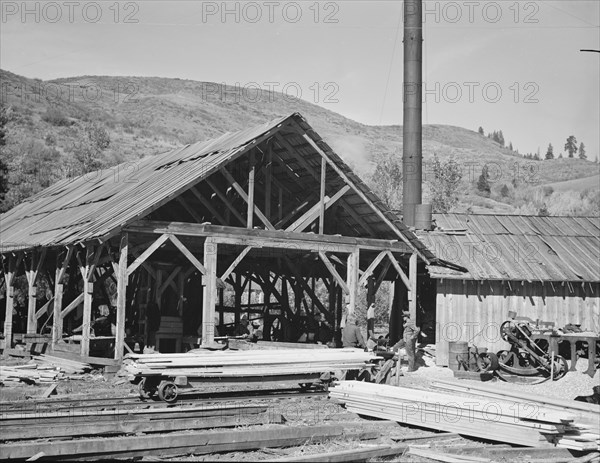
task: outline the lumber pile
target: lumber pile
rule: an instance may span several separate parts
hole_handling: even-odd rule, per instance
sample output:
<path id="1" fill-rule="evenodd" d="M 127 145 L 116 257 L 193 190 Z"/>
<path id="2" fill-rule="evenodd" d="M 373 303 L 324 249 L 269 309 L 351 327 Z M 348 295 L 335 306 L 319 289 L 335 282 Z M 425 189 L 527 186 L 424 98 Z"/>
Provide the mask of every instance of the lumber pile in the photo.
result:
<path id="1" fill-rule="evenodd" d="M 576 450 L 596 450 L 598 446 L 598 434 L 594 434 L 590 428 L 576 422 L 574 416 L 567 411 L 549 408 L 540 403 L 530 402 L 526 403 L 483 397 L 465 397 L 452 392 L 438 392 L 353 381 L 343 381 L 330 388 L 330 397 L 344 404 L 348 410 L 355 413 L 443 431 L 456 432 L 465 435 L 490 440 L 531 447 L 558 446 Z"/>
<path id="2" fill-rule="evenodd" d="M 19 383 L 34 384 L 41 384 L 54 382 L 60 379 L 72 377 L 71 375 L 80 375 L 91 370 L 91 365 L 71 360 L 67 360 L 49 355 L 42 354 L 38 356 L 36 354 L 26 365 L 4 366 L 0 367 L 0 382 L 5 385 L 15 385 Z"/>
<path id="3" fill-rule="evenodd" d="M 38 366 L 34 364 L 25 364 L 27 365 L 9 366 L 4 366 L 0 367 L 0 383 L 6 386 L 10 385 L 14 385 L 18 383 L 35 384 L 41 384 L 50 383 L 56 381 L 61 372 L 54 368 L 49 369 L 45 368 L 38 369 Z"/>
<path id="4" fill-rule="evenodd" d="M 359 349 L 346 348 L 344 349 L 293 349 L 234 351 L 196 351 L 183 354 L 128 354 L 124 361 L 124 369 L 134 375 L 145 375 L 182 376 L 204 378 L 247 377 L 316 374 L 337 371 L 363 368 L 369 361 L 377 358 L 372 354 Z"/>
<path id="5" fill-rule="evenodd" d="M 513 407 L 545 409 L 550 411 L 567 413 L 573 417 L 573 422 L 562 436 L 555 440 L 556 446 L 577 450 L 583 450 L 600 449 L 600 405 L 579 402 L 572 400 L 547 397 L 525 392 L 510 391 L 496 388 L 492 385 L 477 383 L 461 383 L 453 381 L 439 380 L 432 383 L 434 388 L 446 391 L 467 394 L 478 398 L 484 397 L 490 400 L 500 400 L 510 402 Z"/>

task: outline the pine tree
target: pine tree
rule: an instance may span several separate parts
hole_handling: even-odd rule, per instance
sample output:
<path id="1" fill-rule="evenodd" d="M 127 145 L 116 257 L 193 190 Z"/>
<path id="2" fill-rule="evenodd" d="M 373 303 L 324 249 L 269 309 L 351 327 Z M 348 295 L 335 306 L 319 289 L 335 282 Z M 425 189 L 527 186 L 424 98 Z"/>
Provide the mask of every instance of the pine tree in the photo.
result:
<path id="1" fill-rule="evenodd" d="M 581 142 L 579 148 L 579 158 L 584 160 L 587 159 L 586 151 L 585 150 L 585 146 L 583 142 Z"/>
<path id="2" fill-rule="evenodd" d="M 509 143 L 509 148 L 511 152 L 514 151 L 512 142 Z"/>
<path id="3" fill-rule="evenodd" d="M 568 152 L 569 154 L 569 158 L 573 158 L 575 153 L 576 154 L 578 149 L 577 146 L 577 141 L 575 136 L 573 135 L 572 135 L 567 138 L 567 141 L 564 147 L 564 151 Z"/>
<path id="4" fill-rule="evenodd" d="M 10 109 L 1 104 L 0 109 L 0 152 L 3 156 L 0 156 L 0 201 L 4 201 L 5 196 L 9 189 L 8 178 L 8 166 L 5 161 L 4 148 L 6 144 L 6 126 L 10 119 Z M 0 211 L 4 210 L 4 205 L 0 205 Z"/>
<path id="5" fill-rule="evenodd" d="M 484 135 L 484 129 L 480 126 L 478 130 L 478 132 L 480 135 Z"/>
<path id="6" fill-rule="evenodd" d="M 481 175 L 480 175 L 477 183 L 477 187 L 479 191 L 486 194 L 486 195 L 490 195 L 491 189 L 489 182 L 489 176 L 488 169 L 486 165 L 483 166 Z"/>
<path id="7" fill-rule="evenodd" d="M 549 160 L 554 159 L 553 148 L 552 144 L 550 143 L 549 143 L 545 157 L 546 160 Z"/>
<path id="8" fill-rule="evenodd" d="M 498 133 L 498 142 L 503 148 L 505 145 L 505 140 L 502 132 L 501 129 Z"/>

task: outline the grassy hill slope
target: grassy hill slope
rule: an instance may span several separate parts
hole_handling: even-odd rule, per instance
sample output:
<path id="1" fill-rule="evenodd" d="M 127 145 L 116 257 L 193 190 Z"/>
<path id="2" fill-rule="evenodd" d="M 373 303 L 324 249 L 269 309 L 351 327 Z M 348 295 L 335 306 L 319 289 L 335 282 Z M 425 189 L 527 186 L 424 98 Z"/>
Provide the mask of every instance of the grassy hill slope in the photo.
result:
<path id="1" fill-rule="evenodd" d="M 401 164 L 402 142 L 402 128 L 398 126 L 369 126 L 358 123 L 319 106 L 278 93 L 247 91 L 211 83 L 177 79 L 157 78 L 88 76 L 43 81 L 28 79 L 0 69 L 3 104 L 11 107 L 11 120 L 8 125 L 7 145 L 2 156 L 8 161 L 10 190 L 4 205 L 9 207 L 57 180 L 81 172 L 74 156 L 86 135 L 86 128 L 92 124 L 103 128 L 111 139 L 108 147 L 101 152 L 100 160 L 103 167 L 167 151 L 178 146 L 251 126 L 293 112 L 300 112 L 341 157 L 369 182 L 377 181 L 370 177 L 375 161 L 382 156 L 391 156 Z M 522 211 L 528 195 L 546 185 L 587 177 L 598 172 L 597 164 L 576 159 L 562 159 L 542 162 L 528 160 L 474 131 L 447 125 L 425 125 L 424 130 L 424 195 L 428 197 L 427 179 L 431 177 L 430 164 L 435 153 L 440 159 L 453 159 L 460 167 L 463 174 L 457 210 L 504 212 Z M 475 184 L 485 164 L 489 167 L 492 190 L 490 198 L 478 195 Z M 504 184 L 510 190 L 508 195 L 499 193 Z"/>

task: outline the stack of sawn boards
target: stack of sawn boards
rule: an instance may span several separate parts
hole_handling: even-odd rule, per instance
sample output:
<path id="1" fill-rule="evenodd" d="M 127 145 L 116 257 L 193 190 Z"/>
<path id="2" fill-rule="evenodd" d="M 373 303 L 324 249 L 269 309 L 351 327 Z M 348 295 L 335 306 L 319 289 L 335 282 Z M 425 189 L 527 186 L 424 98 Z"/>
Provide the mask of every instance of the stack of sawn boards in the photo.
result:
<path id="1" fill-rule="evenodd" d="M 538 447 L 558 445 L 575 450 L 597 450 L 597 435 L 588 429 L 588 425 L 578 422 L 575 416 L 568 411 L 553 409 L 533 401 L 519 401 L 505 397 L 501 399 L 485 397 L 466 397 L 454 393 L 430 391 L 353 381 L 341 381 L 330 389 L 330 397 L 344 404 L 349 411 L 362 415 L 370 416 L 433 429 L 459 433 L 464 435 L 523 446 Z M 580 440 L 573 444 L 570 439 L 571 434 L 577 434 Z"/>
<path id="2" fill-rule="evenodd" d="M 91 370 L 91 365 L 80 362 L 42 354 L 38 356 L 34 356 L 32 360 L 26 364 L 13 366 L 4 366 L 0 367 L 0 382 L 7 384 L 22 382 L 36 384 L 53 382 L 68 375 L 79 374 Z"/>
<path id="3" fill-rule="evenodd" d="M 559 412 L 564 412 L 574 417 L 573 422 L 561 436 L 557 436 L 554 440 L 557 446 L 577 450 L 585 450 L 600 449 L 600 405 L 585 403 L 567 399 L 558 399 L 528 392 L 520 392 L 501 389 L 491 384 L 469 383 L 441 380 L 432 383 L 433 388 L 467 394 L 471 396 L 485 397 L 491 400 L 498 400 L 509 401 L 513 403 L 520 403 L 523 410 L 527 406 Z"/>
<path id="4" fill-rule="evenodd" d="M 248 377 L 265 376 L 313 374 L 362 368 L 371 360 L 377 358 L 372 354 L 359 349 L 347 348 L 343 349 L 319 349 L 313 350 L 297 349 L 234 351 L 195 351 L 182 354 L 142 354 L 138 355 L 128 354 L 125 359 L 124 366 L 129 373 L 140 375 L 182 376 L 204 378 Z"/>

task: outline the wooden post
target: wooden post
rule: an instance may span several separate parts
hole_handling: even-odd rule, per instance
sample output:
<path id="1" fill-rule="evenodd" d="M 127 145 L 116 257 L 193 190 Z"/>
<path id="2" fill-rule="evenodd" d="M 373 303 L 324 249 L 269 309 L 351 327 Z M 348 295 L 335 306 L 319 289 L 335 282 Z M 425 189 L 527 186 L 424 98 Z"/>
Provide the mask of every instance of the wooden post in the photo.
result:
<path id="1" fill-rule="evenodd" d="M 83 292 L 84 296 L 83 303 L 83 315 L 81 347 L 81 356 L 89 356 L 91 322 L 94 283 L 91 280 L 91 266 L 94 254 L 94 250 L 92 244 L 86 248 L 86 259 L 85 266 L 81 268 L 81 272 L 83 279 Z"/>
<path id="2" fill-rule="evenodd" d="M 326 171 L 327 163 L 325 158 L 322 158 L 321 161 L 320 188 L 320 200 L 319 205 L 320 203 L 319 218 L 319 234 L 323 234 L 324 230 L 325 201 L 324 198 L 325 198 L 326 176 Z"/>
<path id="3" fill-rule="evenodd" d="M 217 276 L 217 261 L 218 245 L 213 239 L 207 238 L 204 245 L 204 265 L 208 271 L 205 277 L 205 281 L 203 299 L 202 326 L 202 345 L 208 345 L 214 343 L 214 328 L 215 308 L 217 292 L 216 280 Z"/>
<path id="4" fill-rule="evenodd" d="M 255 173 L 255 159 L 254 152 L 252 149 L 249 154 L 249 172 L 248 187 L 247 222 L 247 228 L 252 230 L 253 226 L 254 207 Z"/>
<path id="5" fill-rule="evenodd" d="M 63 330 L 63 317 L 61 317 L 63 302 L 64 286 L 63 281 L 69 266 L 69 262 L 73 252 L 73 247 L 69 247 L 65 259 L 61 261 L 61 253 L 57 252 L 56 261 L 55 281 L 54 296 L 53 319 L 52 339 L 52 343 L 55 344 L 62 338 Z"/>
<path id="6" fill-rule="evenodd" d="M 278 221 L 281 221 L 283 217 L 283 192 L 282 188 L 279 188 L 278 193 Z"/>
<path id="7" fill-rule="evenodd" d="M 412 253 L 409 262 L 409 271 L 410 289 L 408 297 L 409 299 L 409 309 L 411 318 L 416 324 L 417 310 L 417 253 Z"/>
<path id="8" fill-rule="evenodd" d="M 119 258 L 117 278 L 117 302 L 116 325 L 116 334 L 114 359 L 121 360 L 123 355 L 125 340 L 126 301 L 126 294 L 128 282 L 128 275 L 127 271 L 128 263 L 128 233 L 124 231 L 121 235 L 119 251 Z"/>
<path id="9" fill-rule="evenodd" d="M 265 196 L 264 213 L 267 219 L 271 220 L 271 197 L 272 175 L 272 147 L 273 146 L 269 145 L 266 155 L 265 181 Z"/>
<path id="10" fill-rule="evenodd" d="M 241 311 L 242 297 L 242 276 L 240 272 L 236 272 L 235 279 L 236 283 L 234 287 L 234 304 L 235 308 L 234 319 L 236 328 L 240 322 Z"/>
<path id="11" fill-rule="evenodd" d="M 5 277 L 6 291 L 6 300 L 4 329 L 5 343 L 6 348 L 12 348 L 12 333 L 14 301 L 14 280 L 17 270 L 14 256 L 11 253 L 8 258 L 9 259 L 8 266 L 8 270 Z"/>
<path id="12" fill-rule="evenodd" d="M 349 313 L 355 313 L 355 311 L 358 293 L 359 269 L 359 249 L 357 248 L 348 256 L 347 263 L 347 284 L 349 291 Z"/>

